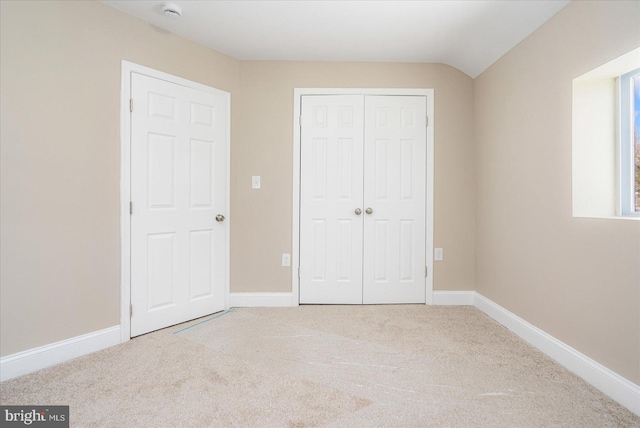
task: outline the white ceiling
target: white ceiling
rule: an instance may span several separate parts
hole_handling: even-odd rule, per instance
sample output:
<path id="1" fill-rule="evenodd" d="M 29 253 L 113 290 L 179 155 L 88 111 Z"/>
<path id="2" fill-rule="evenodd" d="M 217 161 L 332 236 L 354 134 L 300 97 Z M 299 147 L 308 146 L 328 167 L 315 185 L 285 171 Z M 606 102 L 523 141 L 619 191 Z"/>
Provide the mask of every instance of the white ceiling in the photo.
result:
<path id="1" fill-rule="evenodd" d="M 174 0 L 182 9 L 182 18 L 170 18 L 162 14 L 163 1 L 135 0 L 103 0 L 102 2 L 154 25 L 178 34 L 236 58 L 244 60 L 362 61 L 444 63 L 457 68 L 474 78 L 566 5 L 569 0 L 435 1 L 304 1 L 300 0 L 280 1 L 190 1 Z"/>

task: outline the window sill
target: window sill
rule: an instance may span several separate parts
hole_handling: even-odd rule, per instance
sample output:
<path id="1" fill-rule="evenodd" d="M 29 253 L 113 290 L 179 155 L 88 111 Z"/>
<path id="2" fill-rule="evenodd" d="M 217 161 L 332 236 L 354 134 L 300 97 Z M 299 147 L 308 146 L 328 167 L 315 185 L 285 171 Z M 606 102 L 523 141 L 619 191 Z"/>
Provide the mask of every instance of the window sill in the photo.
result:
<path id="1" fill-rule="evenodd" d="M 616 220 L 623 220 L 640 221 L 640 216 L 598 216 L 578 215 L 574 215 L 571 217 L 576 218 L 590 218 L 597 219 Z"/>

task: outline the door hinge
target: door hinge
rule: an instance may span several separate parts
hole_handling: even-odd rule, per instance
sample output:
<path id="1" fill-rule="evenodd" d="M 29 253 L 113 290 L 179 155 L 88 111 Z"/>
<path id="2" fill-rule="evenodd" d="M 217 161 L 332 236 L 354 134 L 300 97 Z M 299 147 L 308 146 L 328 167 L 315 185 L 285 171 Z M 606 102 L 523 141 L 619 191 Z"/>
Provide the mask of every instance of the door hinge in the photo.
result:
<path id="1" fill-rule="evenodd" d="M 425 266 L 425 277 L 428 277 L 428 266 Z"/>
<path id="2" fill-rule="evenodd" d="M 130 215 L 132 215 L 133 211 L 133 204 L 131 200 L 129 205 L 130 211 Z"/>
<path id="3" fill-rule="evenodd" d="M 130 317 L 132 317 L 133 313 L 133 306 L 134 305 L 130 304 Z"/>
<path id="4" fill-rule="evenodd" d="M 130 98 L 130 112 L 133 112 L 133 100 L 134 99 Z"/>
<path id="5" fill-rule="evenodd" d="M 298 278 L 302 277 L 301 276 L 301 270 L 299 266 L 298 268 Z"/>

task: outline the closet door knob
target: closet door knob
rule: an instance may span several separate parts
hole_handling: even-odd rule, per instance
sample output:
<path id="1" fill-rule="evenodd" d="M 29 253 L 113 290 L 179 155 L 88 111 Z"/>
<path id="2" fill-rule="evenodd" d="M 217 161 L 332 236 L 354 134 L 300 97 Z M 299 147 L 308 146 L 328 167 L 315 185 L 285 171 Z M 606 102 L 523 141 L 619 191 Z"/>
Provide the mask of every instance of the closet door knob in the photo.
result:
<path id="1" fill-rule="evenodd" d="M 361 215 L 362 211 L 360 208 L 356 208 L 355 211 L 354 211 L 356 215 Z"/>
<path id="2" fill-rule="evenodd" d="M 217 216 L 216 214 L 215 220 L 218 222 L 223 222 L 225 219 L 224 215 L 218 214 Z"/>
<path id="3" fill-rule="evenodd" d="M 369 215 L 373 213 L 373 209 L 369 207 L 365 210 L 366 214 L 368 214 Z"/>

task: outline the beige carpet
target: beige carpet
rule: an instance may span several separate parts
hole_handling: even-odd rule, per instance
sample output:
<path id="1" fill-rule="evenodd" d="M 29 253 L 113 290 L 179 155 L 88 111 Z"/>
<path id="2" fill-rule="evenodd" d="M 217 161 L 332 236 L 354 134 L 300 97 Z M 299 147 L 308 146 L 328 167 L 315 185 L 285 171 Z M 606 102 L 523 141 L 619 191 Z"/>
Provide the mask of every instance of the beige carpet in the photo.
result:
<path id="1" fill-rule="evenodd" d="M 185 427 L 189 426 L 292 427 L 312 426 L 335 427 L 484 427 L 640 427 L 640 419 L 503 328 L 473 307 L 431 307 L 417 306 L 303 306 L 296 308 L 237 309 L 139 337 L 127 343 L 70 362 L 0 384 L 1 404 L 70 404 L 72 426 L 121 427 Z"/>

